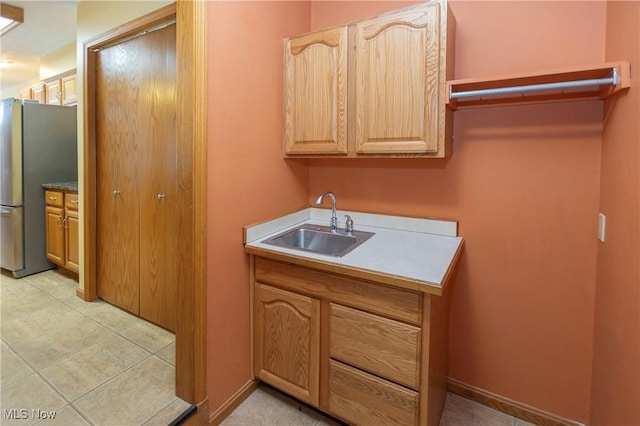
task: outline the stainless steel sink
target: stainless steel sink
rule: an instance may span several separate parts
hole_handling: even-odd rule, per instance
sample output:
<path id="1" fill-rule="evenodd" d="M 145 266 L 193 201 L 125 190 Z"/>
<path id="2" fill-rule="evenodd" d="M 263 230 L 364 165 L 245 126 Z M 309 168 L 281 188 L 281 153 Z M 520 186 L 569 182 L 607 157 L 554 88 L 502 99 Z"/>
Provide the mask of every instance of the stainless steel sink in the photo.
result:
<path id="1" fill-rule="evenodd" d="M 329 228 L 324 226 L 305 224 L 284 232 L 275 236 L 262 241 L 262 243 L 283 247 L 339 257 L 343 256 L 351 251 L 373 236 L 374 233 L 359 231 L 353 231 L 352 235 L 346 235 L 343 231 L 331 232 Z"/>

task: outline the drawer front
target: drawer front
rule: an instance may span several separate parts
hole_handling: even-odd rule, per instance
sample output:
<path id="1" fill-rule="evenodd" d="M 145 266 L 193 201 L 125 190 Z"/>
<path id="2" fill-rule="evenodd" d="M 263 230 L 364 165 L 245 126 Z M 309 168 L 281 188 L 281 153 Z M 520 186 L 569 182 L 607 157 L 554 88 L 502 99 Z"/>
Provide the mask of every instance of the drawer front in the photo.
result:
<path id="1" fill-rule="evenodd" d="M 418 423 L 419 399 L 418 393 L 333 360 L 330 362 L 329 393 L 329 413 L 341 418 L 354 425 L 380 426 L 397 425 L 413 425 Z"/>
<path id="2" fill-rule="evenodd" d="M 393 320 L 335 304 L 332 303 L 330 311 L 330 356 L 346 363 L 404 385 L 415 389 L 419 389 L 419 367 L 421 334 L 419 328 Z"/>
<path id="3" fill-rule="evenodd" d="M 46 204 L 54 207 L 58 207 L 62 208 L 63 206 L 63 193 L 59 191 L 46 190 L 45 193 L 45 200 Z"/>
<path id="4" fill-rule="evenodd" d="M 417 292 L 380 285 L 372 282 L 302 267 L 268 259 L 256 257 L 255 262 L 255 270 L 256 280 L 300 293 L 358 308 L 417 325 L 421 324 L 422 295 Z"/>
<path id="5" fill-rule="evenodd" d="M 64 201 L 65 203 L 65 208 L 77 211 L 78 209 L 78 194 L 76 193 L 65 193 Z"/>

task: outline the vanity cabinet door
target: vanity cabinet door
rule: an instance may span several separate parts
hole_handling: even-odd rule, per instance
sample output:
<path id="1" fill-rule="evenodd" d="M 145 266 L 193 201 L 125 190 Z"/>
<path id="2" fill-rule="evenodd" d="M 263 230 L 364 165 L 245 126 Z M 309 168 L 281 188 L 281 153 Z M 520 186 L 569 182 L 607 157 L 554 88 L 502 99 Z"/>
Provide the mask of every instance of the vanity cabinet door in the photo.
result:
<path id="1" fill-rule="evenodd" d="M 255 337 L 254 360 L 256 377 L 284 391 L 298 399 L 316 407 L 319 403 L 319 365 L 320 343 L 320 301 L 315 299 L 262 284 L 256 284 L 255 289 L 255 316 L 254 321 Z"/>
<path id="2" fill-rule="evenodd" d="M 437 1 L 403 9 L 374 18 L 358 22 L 353 26 L 354 52 L 352 75 L 355 86 L 355 104 L 356 124 L 355 135 L 356 149 L 359 154 L 385 154 L 402 153 L 433 154 L 438 152 L 440 99 L 440 5 Z"/>
<path id="3" fill-rule="evenodd" d="M 346 136 L 347 80 L 347 26 L 303 35 L 285 41 L 284 65 L 285 75 L 284 110 L 285 117 L 284 148 L 285 154 L 338 154 L 347 152 Z"/>

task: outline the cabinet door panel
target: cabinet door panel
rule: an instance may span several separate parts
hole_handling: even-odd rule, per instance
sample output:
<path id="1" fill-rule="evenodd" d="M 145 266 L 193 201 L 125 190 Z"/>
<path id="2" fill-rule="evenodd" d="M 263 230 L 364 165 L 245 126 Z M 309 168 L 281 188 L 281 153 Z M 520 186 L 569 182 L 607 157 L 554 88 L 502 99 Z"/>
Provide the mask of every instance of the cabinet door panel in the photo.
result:
<path id="1" fill-rule="evenodd" d="M 320 301 L 311 298 L 260 284 L 255 286 L 255 325 L 256 341 L 254 358 L 255 362 L 255 373 L 258 378 L 279 388 L 293 396 L 314 406 L 318 407 L 319 389 L 320 314 Z"/>
<path id="2" fill-rule="evenodd" d="M 61 91 L 63 95 L 62 102 L 63 105 L 68 105 L 73 104 L 77 102 L 76 85 L 77 79 L 75 73 L 74 75 L 68 76 L 61 79 Z"/>
<path id="3" fill-rule="evenodd" d="M 63 213 L 63 209 L 58 207 L 46 206 L 46 256 L 48 260 L 59 265 L 64 266 L 65 262 L 65 248 L 64 229 L 62 223 L 64 218 Z"/>
<path id="4" fill-rule="evenodd" d="M 353 28 L 355 45 L 354 70 L 356 106 L 356 124 L 355 137 L 357 152 L 362 153 L 436 153 L 438 146 L 439 66 L 440 62 L 439 38 L 440 6 L 434 3 L 411 8 L 356 23 Z"/>
<path id="5" fill-rule="evenodd" d="M 31 87 L 31 98 L 32 100 L 36 100 L 40 103 L 43 104 L 47 103 L 46 91 L 47 93 L 46 87 L 44 83 L 37 83 Z"/>
<path id="6" fill-rule="evenodd" d="M 60 80 L 57 80 L 45 83 L 46 93 L 46 100 L 48 104 L 61 105 L 61 91 Z"/>
<path id="7" fill-rule="evenodd" d="M 79 247 L 78 243 L 79 233 L 79 227 L 78 212 L 66 208 L 65 213 L 66 218 L 65 223 L 66 232 L 65 245 L 65 267 L 70 270 L 75 272 L 79 272 Z"/>
<path id="8" fill-rule="evenodd" d="M 419 378 L 420 337 L 420 329 L 416 327 L 378 316 L 332 303 L 330 317 L 330 356 L 354 366 L 381 376 L 403 385 L 418 389 L 420 384 Z"/>
<path id="9" fill-rule="evenodd" d="M 285 153 L 290 154 L 316 153 L 320 154 L 343 153 L 347 152 L 346 139 L 347 27 L 342 27 L 286 40 L 284 61 L 285 75 Z"/>
<path id="10" fill-rule="evenodd" d="M 338 362 L 331 359 L 329 370 L 329 412 L 354 425 L 379 426 L 398 425 L 414 425 L 418 423 L 419 394 L 415 392 Z"/>

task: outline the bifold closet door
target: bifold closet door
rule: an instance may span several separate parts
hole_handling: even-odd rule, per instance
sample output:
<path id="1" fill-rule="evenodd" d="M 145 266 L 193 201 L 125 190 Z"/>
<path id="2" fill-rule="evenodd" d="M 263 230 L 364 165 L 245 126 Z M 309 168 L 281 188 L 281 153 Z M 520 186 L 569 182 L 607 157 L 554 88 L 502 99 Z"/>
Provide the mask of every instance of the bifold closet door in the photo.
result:
<path id="1" fill-rule="evenodd" d="M 97 296 L 134 314 L 139 314 L 139 244 L 140 224 L 138 157 L 139 142 L 144 131 L 139 125 L 138 92 L 136 88 L 138 75 L 136 61 L 129 60 L 138 56 L 138 44 L 135 39 L 100 50 L 97 55 L 96 70 L 96 134 L 97 246 Z"/>
<path id="2" fill-rule="evenodd" d="M 168 329 L 175 330 L 177 224 L 176 219 L 176 194 L 177 190 L 175 81 L 176 77 L 176 52 L 175 25 L 169 25 L 136 38 L 105 48 L 98 52 L 96 65 L 97 191 L 97 261 L 98 267 L 97 292 L 99 297 Z"/>
<path id="3" fill-rule="evenodd" d="M 175 24 L 139 39 L 144 45 L 139 59 L 149 71 L 141 74 L 139 108 L 140 126 L 147 130 L 141 139 L 140 149 L 139 173 L 144 177 L 140 181 L 140 316 L 171 330 L 175 330 L 176 317 L 177 259 L 177 186 L 176 93 L 176 47 Z"/>

